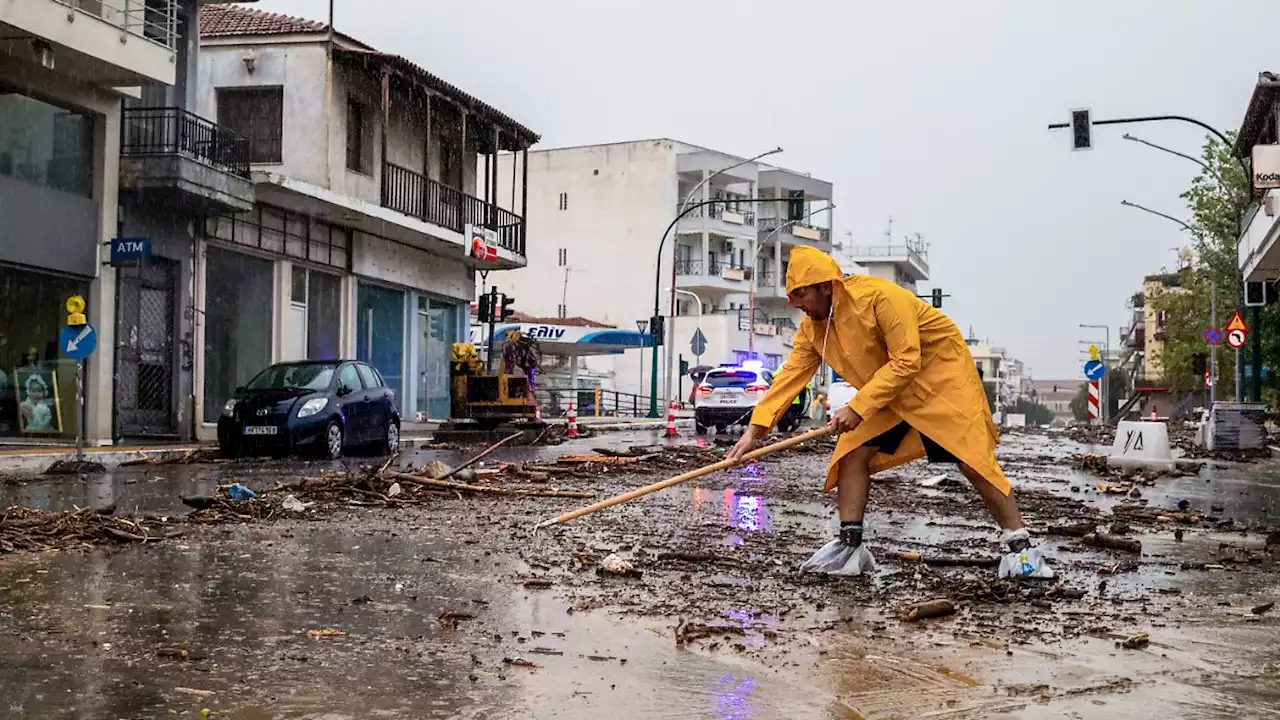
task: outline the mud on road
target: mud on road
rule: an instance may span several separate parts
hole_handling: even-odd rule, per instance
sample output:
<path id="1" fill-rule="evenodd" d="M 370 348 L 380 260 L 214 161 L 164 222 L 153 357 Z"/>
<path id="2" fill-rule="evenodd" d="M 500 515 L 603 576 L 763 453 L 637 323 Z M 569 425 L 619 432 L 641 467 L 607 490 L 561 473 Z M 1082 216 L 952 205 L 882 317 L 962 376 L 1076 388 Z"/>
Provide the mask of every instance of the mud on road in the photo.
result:
<path id="1" fill-rule="evenodd" d="M 591 500 L 422 490 L 403 483 L 395 501 L 371 469 L 280 463 L 151 468 L 112 475 L 97 501 L 166 518 L 162 540 L 72 552 L 19 552 L 0 556 L 0 685 L 7 689 L 0 716 L 154 717 L 171 713 L 231 717 L 595 717 L 627 706 L 631 717 L 697 718 L 1090 717 L 1269 717 L 1280 711 L 1280 650 L 1274 610 L 1261 609 L 1277 595 L 1271 534 L 1280 470 L 1271 465 L 1212 462 L 1175 476 L 1115 478 L 1088 474 L 1085 448 L 1065 438 L 1007 436 L 1000 450 L 1026 518 L 1059 575 L 1053 583 L 1011 583 L 995 580 L 996 529 L 955 469 L 919 464 L 882 474 L 873 485 L 867 540 L 881 566 L 873 577 L 836 580 L 796 574 L 796 565 L 835 534 L 831 503 L 819 493 L 829 449 L 818 444 L 535 533 L 534 524 Z M 599 439 L 553 448 L 500 450 L 470 482 L 514 489 L 575 491 L 605 498 L 717 458 L 714 442 L 686 438 L 656 454 L 657 437 L 635 434 L 606 443 L 605 452 L 646 458 L 586 461 Z M 193 522 L 178 497 L 237 479 L 258 488 L 362 476 L 363 493 L 318 497 L 308 510 Z M 9 497 L 61 512 L 85 501 L 85 481 L 26 479 L 4 488 Z M 953 602 L 953 615 L 911 622 L 900 619 L 903 607 L 937 597 Z M 440 459 L 454 465 L 469 453 L 425 451 L 399 459 L 400 470 Z M 1098 535 L 1138 541 L 1140 552 L 1099 547 Z"/>

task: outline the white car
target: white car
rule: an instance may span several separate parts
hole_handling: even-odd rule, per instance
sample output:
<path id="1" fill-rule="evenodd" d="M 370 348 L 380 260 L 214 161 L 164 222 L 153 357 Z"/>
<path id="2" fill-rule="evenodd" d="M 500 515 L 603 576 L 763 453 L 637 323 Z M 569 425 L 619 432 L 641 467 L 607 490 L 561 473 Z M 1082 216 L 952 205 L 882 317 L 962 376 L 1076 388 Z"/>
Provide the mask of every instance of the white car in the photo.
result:
<path id="1" fill-rule="evenodd" d="M 708 372 L 696 388 L 694 394 L 695 426 L 698 433 L 702 434 L 714 427 L 718 432 L 731 425 L 747 425 L 755 407 L 767 392 L 773 381 L 773 374 L 759 363 L 749 361 L 740 365 L 733 364 L 723 365 Z M 801 418 L 801 413 L 806 406 L 801 402 L 788 411 L 779 422 L 779 429 L 787 433 L 797 426 Z"/>
<path id="2" fill-rule="evenodd" d="M 828 417 L 841 407 L 850 403 L 857 394 L 857 390 L 840 376 L 832 369 L 827 401 Z"/>

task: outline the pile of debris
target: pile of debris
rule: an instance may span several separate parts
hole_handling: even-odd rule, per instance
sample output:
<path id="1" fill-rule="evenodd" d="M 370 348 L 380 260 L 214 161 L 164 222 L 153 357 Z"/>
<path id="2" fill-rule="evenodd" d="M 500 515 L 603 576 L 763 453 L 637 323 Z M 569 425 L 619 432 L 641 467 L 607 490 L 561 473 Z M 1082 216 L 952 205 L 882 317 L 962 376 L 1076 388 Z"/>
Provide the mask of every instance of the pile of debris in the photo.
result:
<path id="1" fill-rule="evenodd" d="M 59 513 L 50 513 L 29 508 L 13 507 L 0 516 L 0 553 L 10 553 L 23 550 L 69 549 L 118 542 L 126 543 L 156 541 L 179 534 L 178 523 L 165 518 L 132 518 L 116 517 L 85 508 Z"/>
<path id="2" fill-rule="evenodd" d="M 1072 440 L 1083 445 L 1100 445 L 1109 446 L 1113 444 L 1115 437 L 1115 428 L 1105 425 L 1096 425 L 1078 424 L 1068 427 L 1066 434 Z"/>

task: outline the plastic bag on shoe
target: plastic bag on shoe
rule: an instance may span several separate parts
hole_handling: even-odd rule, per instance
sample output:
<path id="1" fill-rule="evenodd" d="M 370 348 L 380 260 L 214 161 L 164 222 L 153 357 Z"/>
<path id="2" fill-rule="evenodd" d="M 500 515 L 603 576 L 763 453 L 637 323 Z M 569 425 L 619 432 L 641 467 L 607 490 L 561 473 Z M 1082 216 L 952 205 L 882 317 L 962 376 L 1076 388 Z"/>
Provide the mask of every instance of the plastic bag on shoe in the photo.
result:
<path id="1" fill-rule="evenodd" d="M 800 566 L 800 571 L 845 576 L 855 576 L 875 572 L 876 564 L 870 552 L 865 545 L 850 547 L 835 539 L 826 544 Z"/>
<path id="2" fill-rule="evenodd" d="M 1055 571 L 1046 563 L 1040 549 L 1030 546 L 1030 533 L 1024 528 L 1011 531 L 1006 531 L 1001 538 L 1001 545 L 1004 552 L 999 565 L 998 572 L 1001 579 L 1034 578 L 1039 579 L 1052 579 Z"/>

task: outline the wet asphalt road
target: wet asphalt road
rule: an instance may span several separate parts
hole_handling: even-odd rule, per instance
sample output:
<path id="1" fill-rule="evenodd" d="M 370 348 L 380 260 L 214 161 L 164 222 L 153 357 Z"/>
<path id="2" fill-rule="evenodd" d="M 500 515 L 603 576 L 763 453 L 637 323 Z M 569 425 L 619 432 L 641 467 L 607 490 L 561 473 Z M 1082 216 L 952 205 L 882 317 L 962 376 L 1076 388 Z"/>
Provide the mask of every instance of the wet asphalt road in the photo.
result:
<path id="1" fill-rule="evenodd" d="M 673 644 L 675 619 L 580 608 L 584 596 L 521 587 L 510 579 L 531 572 L 519 538 L 502 525 L 476 533 L 464 513 L 381 508 L 344 513 L 323 520 L 211 526 L 156 545 L 0 557 L 0 717 L 198 717 L 205 707 L 217 718 L 598 718 L 871 718 L 916 717 L 1276 717 L 1280 712 L 1280 633 L 1274 616 L 1251 616 L 1247 608 L 1280 592 L 1273 573 L 1171 573 L 1178 559 L 1212 560 L 1221 541 L 1260 547 L 1262 538 L 1204 531 L 1175 544 L 1170 531 L 1142 537 L 1151 566 L 1114 580 L 1111 605 L 1134 615 L 1128 626 L 1150 628 L 1154 645 L 1145 652 L 1120 651 L 1107 636 L 1010 645 L 999 631 L 965 635 L 946 623 L 913 625 L 890 622 L 852 597 L 806 607 L 803 620 L 782 620 L 752 604 L 757 579 L 695 574 L 693 585 L 739 586 L 738 604 L 702 607 L 703 615 L 745 627 L 741 642 L 769 650 L 753 655 Z M 625 509 L 635 536 L 716 534 L 725 547 L 766 548 L 762 538 L 820 537 L 833 525 L 827 501 L 777 491 L 773 474 L 792 472 L 821 477 L 826 457 L 816 455 L 750 468 L 670 491 L 657 501 L 678 508 L 679 525 L 645 528 L 643 505 Z M 119 512 L 182 513 L 178 498 L 233 479 L 260 489 L 330 469 L 320 463 L 278 462 L 126 468 L 92 479 L 40 479 L 0 486 L 0 503 L 56 509 L 116 504 Z M 1163 479 L 1142 491 L 1154 506 L 1219 504 L 1237 522 L 1276 523 L 1280 468 L 1277 464 L 1232 465 L 1212 462 L 1198 475 Z M 1064 465 L 1078 445 L 1037 436 L 1010 436 L 1001 446 L 1001 458 L 1018 487 L 1044 486 L 1064 495 L 1085 495 L 1094 480 Z M 944 543 L 991 531 L 979 521 L 873 507 L 871 534 L 903 543 Z M 555 447 L 501 449 L 493 461 L 547 459 L 600 447 L 664 444 L 656 433 L 617 433 Z M 457 463 L 468 451 L 420 451 L 402 461 Z M 1156 605 L 1132 598 L 1157 586 L 1180 590 Z M 772 549 L 787 563 L 815 548 L 783 546 Z M 915 465 L 899 474 L 923 479 L 947 469 Z M 1097 560 L 1048 550 L 1065 562 Z M 1094 493 L 1089 502 L 1106 507 L 1115 499 Z M 765 639 L 789 626 L 786 644 Z M 442 624 L 441 613 L 475 616 Z M 1023 622 L 1025 612 L 1009 610 L 1007 623 Z M 888 567 L 872 584 L 893 583 Z"/>

